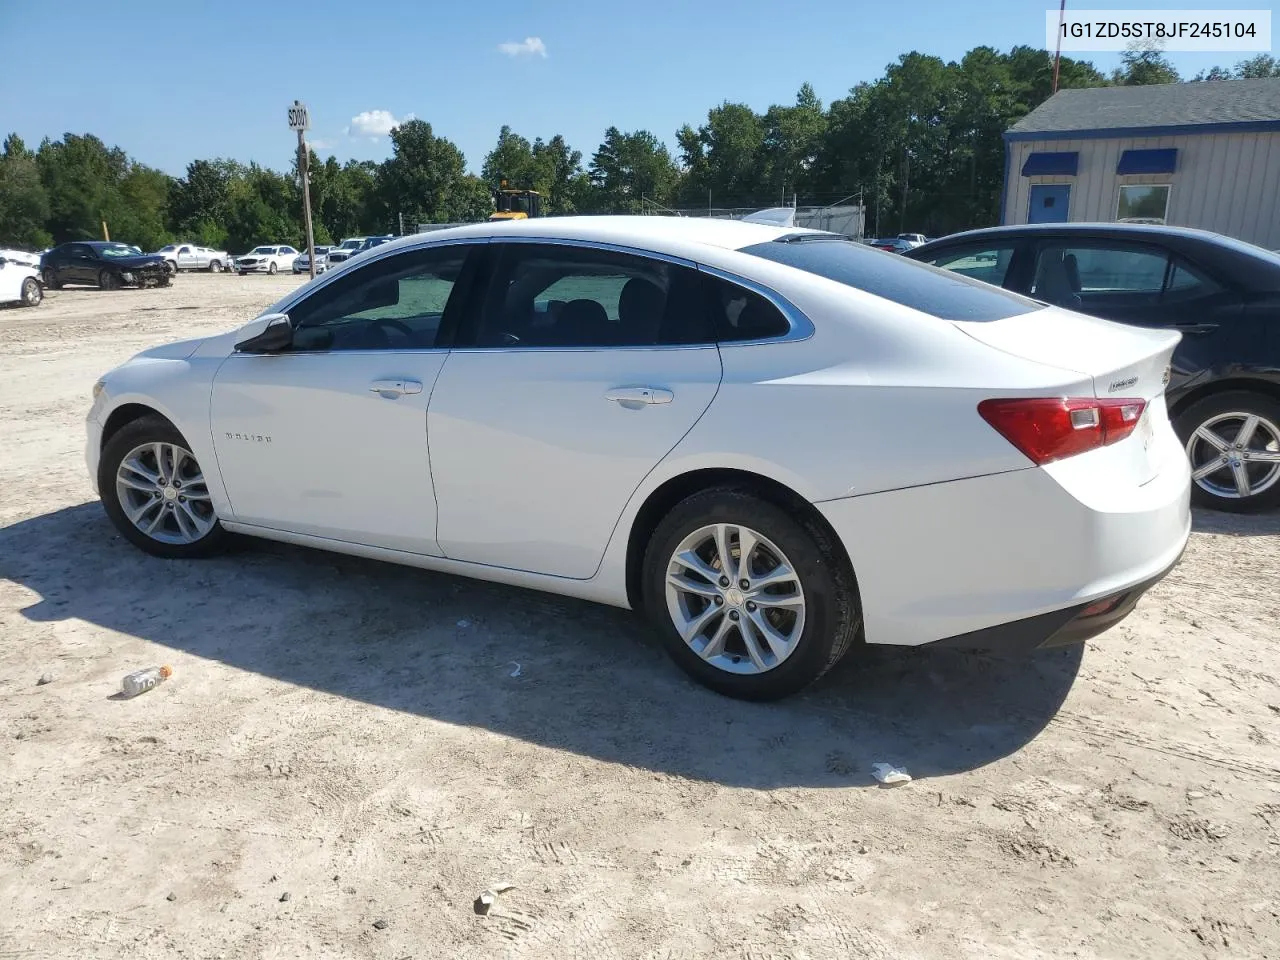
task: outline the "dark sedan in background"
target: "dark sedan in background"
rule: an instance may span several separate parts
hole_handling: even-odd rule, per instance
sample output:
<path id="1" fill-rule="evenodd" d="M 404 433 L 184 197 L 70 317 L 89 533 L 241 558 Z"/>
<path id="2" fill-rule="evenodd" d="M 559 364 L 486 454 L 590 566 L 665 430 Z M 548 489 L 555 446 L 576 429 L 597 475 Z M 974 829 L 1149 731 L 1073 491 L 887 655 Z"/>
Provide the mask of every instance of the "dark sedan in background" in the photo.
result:
<path id="1" fill-rule="evenodd" d="M 904 256 L 1000 286 L 1058 306 L 1128 324 L 1176 329 L 1184 335 L 1174 355 L 1167 397 L 1171 419 L 1188 452 L 1194 476 L 1193 498 L 1199 504 L 1232 511 L 1252 511 L 1280 506 L 1280 254 L 1207 231 L 1173 227 L 1109 223 L 1060 223 L 983 229 L 947 236 L 905 252 Z"/>
<path id="2" fill-rule="evenodd" d="M 46 287 L 56 290 L 66 284 L 81 284 L 97 286 L 105 290 L 116 289 L 123 286 L 167 286 L 170 282 L 170 274 L 163 256 L 142 254 L 135 248 L 122 243 L 106 241 L 85 241 L 67 243 L 54 247 L 41 257 L 42 278 Z"/>

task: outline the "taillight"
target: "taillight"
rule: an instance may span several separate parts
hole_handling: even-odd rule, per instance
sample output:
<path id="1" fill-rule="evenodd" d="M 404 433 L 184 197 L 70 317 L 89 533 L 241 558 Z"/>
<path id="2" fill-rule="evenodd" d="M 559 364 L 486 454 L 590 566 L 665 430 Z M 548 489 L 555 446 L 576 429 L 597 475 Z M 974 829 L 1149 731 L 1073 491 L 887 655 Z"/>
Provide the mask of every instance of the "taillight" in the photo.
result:
<path id="1" fill-rule="evenodd" d="M 996 430 L 1030 459 L 1040 465 L 1117 442 L 1130 434 L 1139 422 L 1147 402 L 1141 399 L 1047 398 L 1006 398 L 985 400 L 978 404 L 979 414 Z"/>

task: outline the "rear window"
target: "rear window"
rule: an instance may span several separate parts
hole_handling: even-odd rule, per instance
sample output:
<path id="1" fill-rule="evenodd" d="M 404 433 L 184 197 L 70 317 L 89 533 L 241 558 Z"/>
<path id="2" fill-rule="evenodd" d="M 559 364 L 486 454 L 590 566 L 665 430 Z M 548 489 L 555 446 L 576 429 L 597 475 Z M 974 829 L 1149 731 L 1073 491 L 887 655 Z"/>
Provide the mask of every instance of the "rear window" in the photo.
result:
<path id="1" fill-rule="evenodd" d="M 742 247 L 742 252 L 787 265 L 846 285 L 942 319 L 958 321 L 992 321 L 1044 309 L 1042 304 L 988 284 L 894 254 L 888 255 L 852 241 L 822 237 L 818 239 L 783 239 Z"/>

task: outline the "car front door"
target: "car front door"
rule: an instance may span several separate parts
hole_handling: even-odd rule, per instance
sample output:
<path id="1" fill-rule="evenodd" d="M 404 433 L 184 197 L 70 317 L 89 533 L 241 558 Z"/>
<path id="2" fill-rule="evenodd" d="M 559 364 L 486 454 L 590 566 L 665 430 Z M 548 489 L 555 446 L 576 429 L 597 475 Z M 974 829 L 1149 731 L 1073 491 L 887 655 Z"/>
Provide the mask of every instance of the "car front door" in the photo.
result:
<path id="1" fill-rule="evenodd" d="M 179 270 L 189 270 L 194 269 L 197 265 L 196 258 L 191 247 L 187 245 L 182 245 L 178 250 L 176 256 L 176 265 Z"/>
<path id="2" fill-rule="evenodd" d="M 1154 244 L 1100 239 L 1047 238 L 1037 242 L 1027 292 L 1032 297 L 1087 314 L 1127 324 L 1176 329 L 1184 334 L 1173 357 L 1170 391 L 1176 393 L 1181 385 L 1236 351 L 1243 305 L 1242 295 L 1178 255 Z"/>
<path id="3" fill-rule="evenodd" d="M 380 258 L 314 291 L 288 310 L 294 330 L 292 347 L 276 354 L 233 353 L 220 368 L 213 384 L 211 423 L 218 464 L 236 521 L 268 528 L 436 556 L 436 510 L 427 445 L 427 405 L 446 355 L 453 312 L 461 306 L 464 283 L 458 282 L 474 245 L 445 243 Z"/>
<path id="4" fill-rule="evenodd" d="M 26 278 L 26 273 L 20 269 L 17 263 L 8 261 L 5 257 L 0 257 L 0 304 L 8 303 L 19 300 L 21 296 L 22 281 Z"/>
<path id="5" fill-rule="evenodd" d="M 67 256 L 66 265 L 63 271 L 64 280 L 77 283 L 87 283 L 96 284 L 98 280 L 97 262 L 91 247 L 82 243 L 74 243 L 69 246 Z"/>
<path id="6" fill-rule="evenodd" d="M 438 540 L 443 554 L 455 559 L 578 579 L 594 576 L 619 515 L 642 480 L 692 428 L 717 392 L 722 368 L 693 265 L 574 244 L 496 241 L 490 245 L 490 276 L 483 301 L 474 304 L 436 385 L 428 413 L 428 438 L 439 513 Z"/>

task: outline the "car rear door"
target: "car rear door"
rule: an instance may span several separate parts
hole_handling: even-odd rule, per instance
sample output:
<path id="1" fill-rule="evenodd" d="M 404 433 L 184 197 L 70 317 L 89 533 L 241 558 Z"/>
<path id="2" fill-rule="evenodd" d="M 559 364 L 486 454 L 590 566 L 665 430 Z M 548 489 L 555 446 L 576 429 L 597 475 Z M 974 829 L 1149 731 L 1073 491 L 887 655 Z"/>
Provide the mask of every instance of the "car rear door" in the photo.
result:
<path id="1" fill-rule="evenodd" d="M 1035 245 L 1034 261 L 1029 268 L 1030 296 L 1086 314 L 1136 326 L 1172 329 L 1184 334 L 1174 354 L 1170 391 L 1176 392 L 1181 385 L 1233 352 L 1244 301 L 1238 292 L 1181 256 L 1155 244 L 1109 239 L 1081 239 L 1064 237 L 1040 239 Z"/>
<path id="2" fill-rule="evenodd" d="M 578 579 L 594 576 L 619 516 L 641 481 L 693 427 L 715 397 L 721 378 L 721 361 L 707 317 L 697 271 L 692 263 L 556 241 L 493 242 L 485 297 L 470 311 L 437 382 L 428 413 L 428 441 L 439 513 L 438 542 L 449 558 Z"/>

